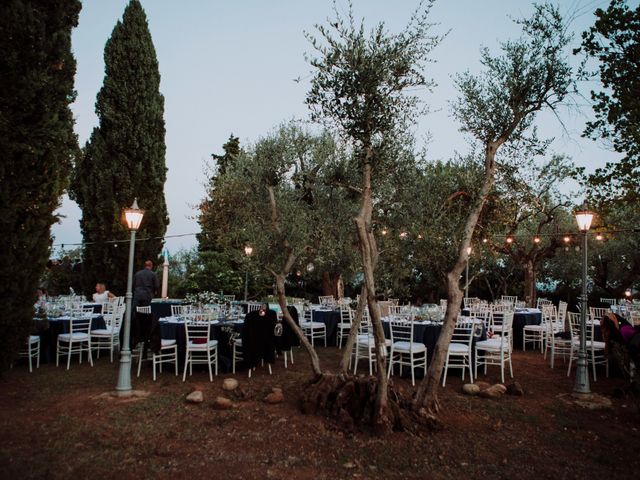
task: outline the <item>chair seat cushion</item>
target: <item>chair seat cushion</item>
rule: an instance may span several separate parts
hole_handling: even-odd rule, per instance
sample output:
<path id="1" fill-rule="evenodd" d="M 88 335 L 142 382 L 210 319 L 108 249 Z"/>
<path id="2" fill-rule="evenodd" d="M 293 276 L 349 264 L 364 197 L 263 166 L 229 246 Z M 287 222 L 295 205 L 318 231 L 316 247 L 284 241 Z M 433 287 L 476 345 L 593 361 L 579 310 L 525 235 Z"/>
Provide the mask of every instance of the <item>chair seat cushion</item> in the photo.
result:
<path id="1" fill-rule="evenodd" d="M 338 323 L 338 327 L 341 329 L 350 329 L 352 324 L 347 322 L 340 322 L 342 323 Z"/>
<path id="2" fill-rule="evenodd" d="M 547 330 L 547 326 L 545 325 L 528 325 L 524 327 L 523 330 L 528 331 L 543 332 Z"/>
<path id="3" fill-rule="evenodd" d="M 234 344 L 237 346 L 242 346 L 243 342 L 242 344 L 242 340 L 241 338 L 237 338 L 234 340 Z"/>
<path id="4" fill-rule="evenodd" d="M 207 350 L 209 349 L 217 346 L 218 342 L 217 340 L 210 340 L 209 342 L 197 343 L 193 341 L 190 341 L 186 347 L 190 350 Z"/>
<path id="5" fill-rule="evenodd" d="M 469 353 L 469 347 L 467 344 L 455 343 L 451 343 L 448 349 L 450 353 Z"/>
<path id="6" fill-rule="evenodd" d="M 414 352 L 418 353 L 422 352 L 426 352 L 427 348 L 423 343 L 413 342 L 400 341 L 393 343 L 392 348 L 395 352 Z"/>
<path id="7" fill-rule="evenodd" d="M 326 325 L 322 322 L 310 321 L 312 322 L 301 322 L 300 325 L 303 328 L 310 328 L 314 329 L 321 328 L 326 328 Z"/>
<path id="8" fill-rule="evenodd" d="M 28 341 L 29 344 L 39 343 L 40 341 L 40 336 L 36 335 L 30 335 Z"/>
<path id="9" fill-rule="evenodd" d="M 85 333 L 77 332 L 73 332 L 75 333 L 65 333 L 58 335 L 58 340 L 65 341 L 65 342 L 74 341 L 85 341 L 89 339 L 89 334 Z"/>
<path id="10" fill-rule="evenodd" d="M 161 339 L 161 348 L 172 346 L 177 344 L 177 341 L 174 339 Z"/>
<path id="11" fill-rule="evenodd" d="M 504 343 L 500 337 L 494 338 L 476 342 L 476 350 L 487 350 L 500 351 L 502 347 L 505 351 L 509 349 L 509 342 L 505 339 Z"/>
<path id="12" fill-rule="evenodd" d="M 110 336 L 119 334 L 119 330 L 103 329 L 96 329 L 91 331 L 91 336 L 105 336 L 110 337 Z"/>

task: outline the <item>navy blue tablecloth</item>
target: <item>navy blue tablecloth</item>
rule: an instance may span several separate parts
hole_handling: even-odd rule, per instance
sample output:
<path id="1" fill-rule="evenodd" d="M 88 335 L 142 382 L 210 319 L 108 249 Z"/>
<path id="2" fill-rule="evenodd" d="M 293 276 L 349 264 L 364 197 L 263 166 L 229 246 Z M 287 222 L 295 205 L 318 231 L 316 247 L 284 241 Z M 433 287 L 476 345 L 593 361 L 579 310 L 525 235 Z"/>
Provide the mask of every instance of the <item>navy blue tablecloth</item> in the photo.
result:
<path id="1" fill-rule="evenodd" d="M 35 325 L 37 333 L 40 337 L 41 343 L 41 360 L 45 362 L 54 362 L 57 350 L 57 341 L 58 335 L 65 333 L 69 333 L 70 325 L 70 319 L 67 317 L 52 317 L 45 321 L 36 320 Z M 107 328 L 103 316 L 97 315 L 92 318 L 90 330 Z"/>
<path id="2" fill-rule="evenodd" d="M 330 345 L 334 346 L 337 345 L 337 327 L 340 320 L 340 311 L 324 310 L 313 310 L 312 317 L 312 321 L 323 322 L 326 327 L 327 343 L 328 347 Z"/>

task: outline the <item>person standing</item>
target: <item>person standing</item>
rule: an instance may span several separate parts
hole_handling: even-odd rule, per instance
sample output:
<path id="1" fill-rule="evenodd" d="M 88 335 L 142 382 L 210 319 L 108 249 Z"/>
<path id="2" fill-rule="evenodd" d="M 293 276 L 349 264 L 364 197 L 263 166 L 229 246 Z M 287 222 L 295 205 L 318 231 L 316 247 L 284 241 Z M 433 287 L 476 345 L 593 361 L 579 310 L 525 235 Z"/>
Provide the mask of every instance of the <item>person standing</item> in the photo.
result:
<path id="1" fill-rule="evenodd" d="M 151 301 L 157 293 L 159 289 L 159 281 L 156 275 L 153 271 L 153 263 L 151 260 L 147 260 L 144 265 L 144 268 L 135 273 L 133 284 L 133 299 L 134 309 L 138 306 L 145 306 L 150 305 Z"/>
<path id="2" fill-rule="evenodd" d="M 149 346 L 154 351 L 159 351 L 160 347 L 160 333 L 157 319 L 154 320 L 153 315 L 144 314 L 137 312 L 137 307 L 150 305 L 152 300 L 159 290 L 159 282 L 157 277 L 153 270 L 153 263 L 150 259 L 144 262 L 144 268 L 136 272 L 133 281 L 133 312 L 131 329 L 131 344 L 133 348 L 140 343 L 144 343 L 142 357 L 146 359 Z"/>

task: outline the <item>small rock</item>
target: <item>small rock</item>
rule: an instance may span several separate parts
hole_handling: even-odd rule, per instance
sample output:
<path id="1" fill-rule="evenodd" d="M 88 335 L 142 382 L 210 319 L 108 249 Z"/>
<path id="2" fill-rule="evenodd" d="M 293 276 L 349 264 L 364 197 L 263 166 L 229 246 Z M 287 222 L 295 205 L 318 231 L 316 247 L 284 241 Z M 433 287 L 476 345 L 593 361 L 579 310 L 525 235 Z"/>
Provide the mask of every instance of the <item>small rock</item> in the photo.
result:
<path id="1" fill-rule="evenodd" d="M 518 383 L 517 381 L 510 384 L 505 388 L 507 388 L 506 393 L 510 395 L 519 396 L 524 396 L 524 391 L 522 387 L 519 382 Z"/>
<path id="2" fill-rule="evenodd" d="M 495 384 L 485 389 L 480 391 L 479 396 L 486 398 L 498 398 L 505 394 L 507 389 L 503 384 Z"/>
<path id="3" fill-rule="evenodd" d="M 474 384 L 464 384 L 462 387 L 462 392 L 467 395 L 473 396 L 477 395 L 480 391 L 480 387 L 478 385 Z"/>
<path id="4" fill-rule="evenodd" d="M 185 400 L 189 403 L 202 403 L 204 399 L 203 392 L 199 390 L 194 390 L 194 391 L 187 395 Z"/>
<path id="5" fill-rule="evenodd" d="M 216 409 L 224 410 L 233 408 L 233 404 L 231 400 L 225 397 L 219 396 L 215 399 L 213 406 Z"/>
<path id="6" fill-rule="evenodd" d="M 223 390 L 227 391 L 231 391 L 235 390 L 238 386 L 239 384 L 238 380 L 237 380 L 233 378 L 226 378 L 223 382 L 223 387 L 222 385 Z"/>
<path id="7" fill-rule="evenodd" d="M 264 400 L 266 403 L 273 404 L 281 403 L 284 399 L 284 397 L 281 389 L 273 389 L 272 393 L 268 394 L 265 398 Z"/>

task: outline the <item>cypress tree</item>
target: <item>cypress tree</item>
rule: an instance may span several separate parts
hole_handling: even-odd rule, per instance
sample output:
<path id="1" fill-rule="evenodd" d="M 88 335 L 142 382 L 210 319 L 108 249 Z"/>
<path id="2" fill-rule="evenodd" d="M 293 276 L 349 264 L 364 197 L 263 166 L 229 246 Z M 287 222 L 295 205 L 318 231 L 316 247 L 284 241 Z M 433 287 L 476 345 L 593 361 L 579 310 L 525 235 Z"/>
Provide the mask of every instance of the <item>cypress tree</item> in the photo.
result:
<path id="1" fill-rule="evenodd" d="M 161 251 L 168 221 L 164 192 L 166 178 L 165 149 L 164 99 L 159 90 L 160 76 L 156 55 L 145 12 L 138 0 L 131 0 L 124 12 L 122 20 L 117 23 L 105 47 L 105 76 L 103 85 L 97 96 L 96 108 L 99 124 L 93 131 L 75 168 L 72 194 L 82 210 L 81 226 L 84 244 L 84 285 L 91 292 L 96 281 L 103 280 L 108 283 L 109 289 L 119 294 L 125 294 L 128 256 L 128 231 L 122 223 L 122 209 L 131 205 L 135 197 L 145 212 L 136 247 L 136 265 L 140 265 L 146 259 L 156 260 Z"/>
<path id="2" fill-rule="evenodd" d="M 0 126 L 0 229 L 5 237 L 0 255 L 0 366 L 6 366 L 26 339 L 31 327 L 37 287 L 49 256 L 51 243 L 50 227 L 56 220 L 54 213 L 68 180 L 72 157 L 77 151 L 77 139 L 73 131 L 73 118 L 69 106 L 75 95 L 73 86 L 76 64 L 71 51 L 71 29 L 77 25 L 81 3 L 77 0 L 5 0 L 0 5 Z"/>

